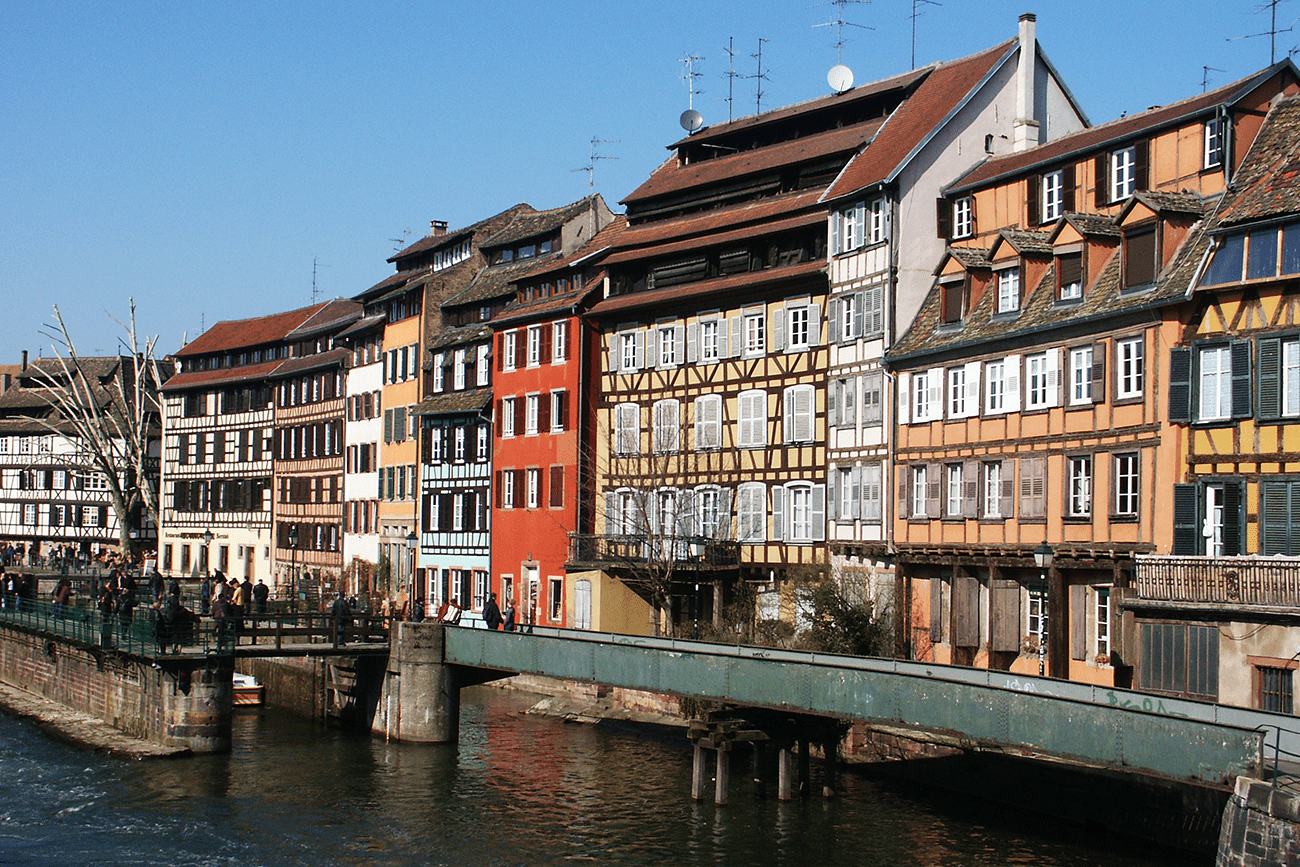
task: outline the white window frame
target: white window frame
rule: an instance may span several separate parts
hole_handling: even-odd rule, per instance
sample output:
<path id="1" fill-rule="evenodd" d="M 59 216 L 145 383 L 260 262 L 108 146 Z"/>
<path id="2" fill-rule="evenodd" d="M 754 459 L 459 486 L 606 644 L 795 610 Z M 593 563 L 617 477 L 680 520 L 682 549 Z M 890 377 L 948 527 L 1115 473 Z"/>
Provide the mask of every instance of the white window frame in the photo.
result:
<path id="1" fill-rule="evenodd" d="M 466 386 L 465 367 L 466 349 L 457 349 L 454 354 L 453 381 L 453 386 L 455 390 L 464 390 Z"/>
<path id="2" fill-rule="evenodd" d="M 466 449 L 466 428 L 462 425 L 458 425 L 455 429 L 454 456 L 455 463 L 463 463 L 465 459 Z"/>
<path id="3" fill-rule="evenodd" d="M 1070 353 L 1070 405 L 1084 405 L 1093 403 L 1092 387 L 1093 346 L 1071 348 Z"/>
<path id="4" fill-rule="evenodd" d="M 812 484 L 800 483 L 793 483 L 785 486 L 786 522 L 785 542 L 804 543 L 814 541 L 814 490 Z"/>
<path id="5" fill-rule="evenodd" d="M 974 234 L 974 203 L 972 197 L 967 196 L 957 199 L 953 202 L 952 221 L 952 230 L 954 239 L 966 238 Z"/>
<path id="6" fill-rule="evenodd" d="M 1281 343 L 1280 363 L 1281 383 L 1281 405 L 1282 415 L 1288 417 L 1300 416 L 1300 340 L 1286 340 Z"/>
<path id="7" fill-rule="evenodd" d="M 1025 410 L 1050 408 L 1056 404 L 1053 392 L 1057 386 L 1053 372 L 1055 352 L 1051 351 L 1025 356 Z"/>
<path id="8" fill-rule="evenodd" d="M 1142 397 L 1144 389 L 1144 338 L 1140 336 L 1117 340 L 1117 364 L 1118 370 L 1116 399 L 1126 399 Z"/>
<path id="9" fill-rule="evenodd" d="M 477 460 L 480 462 L 486 462 L 489 458 L 489 428 L 487 424 L 480 423 L 477 428 L 477 441 L 478 445 L 477 452 Z"/>
<path id="10" fill-rule="evenodd" d="M 1088 455 L 1067 456 L 1068 485 L 1067 498 L 1067 516 L 1074 518 L 1086 518 L 1092 515 L 1093 456 Z"/>
<path id="11" fill-rule="evenodd" d="M 534 325 L 527 327 L 526 367 L 535 367 L 541 364 L 541 325 Z"/>
<path id="12" fill-rule="evenodd" d="M 997 313 L 1003 313 L 1014 312 L 1020 309 L 1021 296 L 1020 277 L 1020 268 L 1018 263 L 1012 267 L 1002 268 L 997 271 Z"/>
<path id="13" fill-rule="evenodd" d="M 540 498 L 541 468 L 526 468 L 526 508 L 531 509 L 535 509 L 539 508 Z"/>
<path id="14" fill-rule="evenodd" d="M 514 424 L 515 412 L 514 414 L 515 401 L 519 398 L 513 396 L 509 397 L 503 397 L 501 401 L 502 415 L 500 422 L 502 434 L 502 438 L 510 438 L 515 436 Z"/>
<path id="15" fill-rule="evenodd" d="M 1198 421 L 1211 421 L 1231 419 L 1232 413 L 1232 382 L 1231 347 L 1225 344 L 1201 347 L 1197 355 Z"/>
<path id="16" fill-rule="evenodd" d="M 968 373 L 965 366 L 947 369 L 948 401 L 948 417 L 954 419 L 966 417 L 967 413 L 967 389 L 966 385 Z"/>
<path id="17" fill-rule="evenodd" d="M 516 370 L 515 362 L 517 350 L 517 342 L 518 336 L 517 331 L 512 330 L 504 332 L 503 343 L 503 349 L 502 370 L 507 372 Z"/>
<path id="18" fill-rule="evenodd" d="M 477 348 L 476 379 L 476 384 L 479 388 L 489 385 L 489 345 L 483 344 Z"/>
<path id="19" fill-rule="evenodd" d="M 1007 411 L 1006 392 L 1007 380 L 1005 359 L 998 359 L 985 363 L 985 411 L 989 414 L 999 414 Z"/>
<path id="20" fill-rule="evenodd" d="M 539 411 L 540 395 L 536 393 L 525 395 L 525 436 L 537 436 L 539 432 L 538 428 L 539 420 Z"/>
<path id="21" fill-rule="evenodd" d="M 721 395 L 704 395 L 695 399 L 694 407 L 695 451 L 712 451 L 721 448 L 721 435 L 722 399 Z"/>
<path id="22" fill-rule="evenodd" d="M 721 324 L 718 319 L 700 320 L 699 326 L 700 356 L 700 362 L 714 362 L 721 359 L 721 349 L 719 337 Z"/>
<path id="23" fill-rule="evenodd" d="M 630 402 L 615 405 L 614 448 L 615 455 L 625 456 L 636 455 L 640 453 L 641 426 L 641 408 L 639 404 Z"/>
<path id="24" fill-rule="evenodd" d="M 675 399 L 670 398 L 657 401 L 652 406 L 654 451 L 658 454 L 673 454 L 680 451 L 680 402 Z"/>
<path id="25" fill-rule="evenodd" d="M 1110 175 L 1110 184 L 1109 189 L 1111 202 L 1119 202 L 1134 194 L 1136 181 L 1136 148 L 1133 144 L 1129 146 L 1112 152 L 1109 159 Z"/>
<path id="26" fill-rule="evenodd" d="M 564 421 L 562 417 L 561 406 L 564 399 L 565 390 L 554 390 L 550 392 L 550 427 L 549 429 L 551 433 L 560 433 L 564 431 Z"/>
<path id="27" fill-rule="evenodd" d="M 981 468 L 983 491 L 983 500 L 981 516 L 988 519 L 999 519 L 1005 517 L 1001 513 L 1002 461 L 984 461 Z"/>
<path id="28" fill-rule="evenodd" d="M 913 465 L 911 469 L 910 487 L 911 507 L 909 513 L 911 517 L 918 518 L 933 517 L 928 515 L 926 507 L 927 499 L 927 465 Z"/>
<path id="29" fill-rule="evenodd" d="M 445 389 L 445 370 L 443 363 L 445 357 L 443 353 L 439 353 L 434 356 L 434 376 L 433 391 L 442 393 Z"/>
<path id="30" fill-rule="evenodd" d="M 785 443 L 790 444 L 814 442 L 816 434 L 816 389 L 811 385 L 788 386 L 784 391 L 783 400 L 784 405 L 783 434 Z"/>
<path id="31" fill-rule="evenodd" d="M 965 488 L 964 467 L 963 463 L 945 464 L 946 474 L 946 491 L 945 516 L 955 518 L 963 516 L 964 510 L 963 505 Z"/>
<path id="32" fill-rule="evenodd" d="M 676 327 L 672 324 L 656 326 L 656 339 L 658 357 L 656 365 L 660 368 L 670 368 L 678 365 L 678 354 L 681 349 L 677 346 L 676 335 Z"/>
<path id="33" fill-rule="evenodd" d="M 1226 152 L 1224 131 L 1226 126 L 1224 117 L 1215 117 L 1205 121 L 1203 128 L 1203 169 L 1210 169 L 1222 166 Z"/>
<path id="34" fill-rule="evenodd" d="M 888 216 L 885 197 L 881 196 L 874 199 L 868 204 L 869 222 L 867 244 L 875 244 L 885 241 L 888 236 Z"/>
<path id="35" fill-rule="evenodd" d="M 786 334 L 786 349 L 791 350 L 807 349 L 811 344 L 811 308 L 806 305 L 788 307 L 787 312 L 788 316 Z"/>
<path id="36" fill-rule="evenodd" d="M 850 521 L 855 516 L 854 501 L 854 495 L 855 489 L 853 483 L 854 468 L 849 466 L 837 467 L 838 482 L 836 510 L 839 521 Z"/>
<path id="37" fill-rule="evenodd" d="M 697 488 L 695 492 L 695 499 L 697 515 L 696 529 L 699 535 L 707 539 L 716 539 L 725 538 L 727 516 L 721 515 L 721 489 L 717 486 L 711 485 Z"/>
<path id="38" fill-rule="evenodd" d="M 1044 174 L 1041 181 L 1040 208 L 1041 223 L 1047 223 L 1059 219 L 1063 213 L 1064 195 L 1064 175 L 1062 170 L 1058 170 Z"/>
<path id="39" fill-rule="evenodd" d="M 1095 650 L 1097 657 L 1109 659 L 1111 651 L 1110 616 L 1110 587 L 1099 587 L 1094 589 L 1094 620 Z"/>
<path id="40" fill-rule="evenodd" d="M 737 491 L 738 541 L 746 544 L 762 543 L 766 541 L 767 498 L 766 487 L 762 482 L 746 482 L 739 485 Z"/>
<path id="41" fill-rule="evenodd" d="M 1140 457 L 1138 452 L 1114 454 L 1113 465 L 1114 479 L 1113 483 L 1115 495 L 1114 507 L 1116 516 L 1137 517 L 1140 501 Z"/>
<path id="42" fill-rule="evenodd" d="M 765 448 L 767 444 L 766 435 L 768 416 L 768 393 L 761 390 L 748 390 L 740 393 L 737 399 L 737 448 Z"/>
<path id="43" fill-rule="evenodd" d="M 567 323 L 562 321 L 552 323 L 552 351 L 551 364 L 561 364 L 565 362 L 567 358 L 567 347 L 566 343 L 567 333 Z"/>
<path id="44" fill-rule="evenodd" d="M 743 353 L 745 357 L 754 357 L 764 355 L 766 351 L 766 314 L 762 312 L 750 312 L 743 315 L 742 324 Z"/>

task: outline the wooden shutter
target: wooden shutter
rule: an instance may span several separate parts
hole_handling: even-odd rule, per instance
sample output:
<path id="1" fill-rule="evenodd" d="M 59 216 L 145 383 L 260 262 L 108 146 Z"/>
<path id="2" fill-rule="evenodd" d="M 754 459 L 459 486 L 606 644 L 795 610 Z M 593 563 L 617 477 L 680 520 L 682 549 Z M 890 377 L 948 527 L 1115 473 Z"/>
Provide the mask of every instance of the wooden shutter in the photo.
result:
<path id="1" fill-rule="evenodd" d="M 1232 417 L 1237 419 L 1248 418 L 1252 415 L 1252 346 L 1249 340 L 1233 341 L 1230 347 L 1231 365 L 1231 389 Z"/>
<path id="2" fill-rule="evenodd" d="M 968 576 L 958 576 L 954 579 L 953 594 L 953 618 L 954 624 L 953 644 L 958 647 L 971 648 L 977 647 L 979 643 L 979 584 L 975 578 Z"/>
<path id="3" fill-rule="evenodd" d="M 561 508 L 564 504 L 563 498 L 564 486 L 564 466 L 551 466 L 550 471 L 549 487 L 550 493 L 550 498 L 549 503 L 552 508 Z"/>
<path id="4" fill-rule="evenodd" d="M 1244 499 L 1241 482 L 1229 481 L 1223 484 L 1223 517 L 1222 540 L 1224 556 L 1239 556 L 1242 552 L 1242 540 L 1244 521 L 1243 509 Z M 1292 528 L 1300 527 L 1295 521 L 1294 513 L 1288 523 Z M 1292 508 L 1293 513 L 1297 504 L 1293 497 Z"/>
<path id="5" fill-rule="evenodd" d="M 1004 519 L 1012 519 L 1015 515 L 1015 461 L 1008 459 L 1002 461 L 1000 471 L 999 516 Z"/>
<path id="6" fill-rule="evenodd" d="M 1016 581 L 1004 579 L 994 579 L 990 586 L 990 650 L 996 652 L 1019 652 L 1021 641 L 1021 585 Z"/>
<path id="7" fill-rule="evenodd" d="M 560 430 L 569 430 L 568 417 L 568 403 L 566 391 L 557 392 L 557 399 L 556 403 L 557 417 L 552 420 L 555 426 Z"/>
<path id="8" fill-rule="evenodd" d="M 1042 223 L 1041 192 L 1042 177 L 1035 173 L 1026 179 L 1025 188 L 1026 203 L 1027 225 L 1031 227 L 1036 227 Z"/>
<path id="9" fill-rule="evenodd" d="M 1071 658 L 1075 660 L 1085 660 L 1087 656 L 1087 635 L 1086 631 L 1087 617 L 1086 586 L 1081 584 L 1069 586 L 1070 626 L 1070 638 Z"/>
<path id="10" fill-rule="evenodd" d="M 846 516 L 856 519 L 862 517 L 862 483 L 863 469 L 861 465 L 855 465 L 850 472 L 850 515 Z"/>
<path id="11" fill-rule="evenodd" d="M 1094 163 L 1094 205 L 1099 209 L 1106 207 L 1110 202 L 1110 176 L 1109 169 L 1110 155 L 1107 151 L 1096 156 Z"/>
<path id="12" fill-rule="evenodd" d="M 553 347 L 552 338 L 552 328 L 542 324 L 540 328 L 539 353 L 539 363 L 551 363 Z"/>
<path id="13" fill-rule="evenodd" d="M 691 363 L 696 363 L 699 359 L 699 351 L 698 347 L 699 339 L 699 325 L 697 321 L 692 321 L 687 324 L 686 331 L 686 362 Z"/>
<path id="14" fill-rule="evenodd" d="M 939 463 L 932 463 L 927 465 L 926 472 L 926 517 L 933 519 L 941 517 L 941 508 L 944 464 Z"/>
<path id="15" fill-rule="evenodd" d="M 1072 213 L 1075 209 L 1075 189 L 1076 177 L 1074 164 L 1070 163 L 1062 168 L 1062 213 Z"/>
<path id="16" fill-rule="evenodd" d="M 1173 508 L 1174 532 L 1172 554 L 1180 556 L 1194 556 L 1201 553 L 1199 542 L 1201 538 L 1200 532 L 1198 484 L 1174 484 Z"/>
<path id="17" fill-rule="evenodd" d="M 1169 418 L 1171 422 L 1189 422 L 1191 418 L 1192 395 L 1191 390 L 1191 369 L 1192 349 L 1185 347 L 1171 347 L 1170 352 L 1169 406 Z"/>
<path id="18" fill-rule="evenodd" d="M 525 433 L 525 405 L 527 398 L 523 396 L 513 399 L 513 428 L 515 436 L 523 436 Z"/>
<path id="19" fill-rule="evenodd" d="M 964 461 L 963 468 L 963 475 L 962 510 L 961 517 L 969 519 L 979 518 L 979 475 L 981 466 L 979 461 Z"/>
<path id="20" fill-rule="evenodd" d="M 505 343 L 504 338 L 505 334 L 499 331 L 496 335 L 496 370 L 500 373 L 504 368 L 504 349 Z"/>
<path id="21" fill-rule="evenodd" d="M 911 502 L 909 494 L 913 467 L 906 465 L 901 465 L 897 474 L 898 490 L 898 496 L 897 505 L 900 518 L 905 519 L 911 518 Z"/>
<path id="22" fill-rule="evenodd" d="M 1133 145 L 1134 153 L 1134 191 L 1149 189 L 1149 140 L 1138 141 Z"/>
<path id="23" fill-rule="evenodd" d="M 1259 367 L 1258 386 L 1258 419 L 1263 420 L 1278 420 L 1281 416 L 1282 403 L 1281 380 L 1281 341 L 1277 338 L 1261 338 L 1258 342 L 1258 363 Z"/>
<path id="24" fill-rule="evenodd" d="M 936 199 L 936 221 L 937 237 L 944 240 L 951 240 L 952 236 L 952 204 L 946 199 L 941 197 Z"/>
<path id="25" fill-rule="evenodd" d="M 772 489 L 772 531 L 770 538 L 774 541 L 782 541 L 784 537 L 784 523 L 785 519 L 784 502 L 784 488 L 776 484 Z"/>
<path id="26" fill-rule="evenodd" d="M 521 329 L 515 332 L 514 365 L 515 369 L 521 369 L 526 366 L 527 358 L 527 351 L 528 335 L 526 329 Z"/>
<path id="27" fill-rule="evenodd" d="M 829 518 L 833 520 L 851 517 L 848 515 L 841 515 L 839 508 L 843 495 L 840 488 L 840 468 L 832 464 L 828 472 L 828 484 L 830 499 L 828 510 Z"/>
<path id="28" fill-rule="evenodd" d="M 1091 380 L 1091 390 L 1092 402 L 1096 404 L 1104 403 L 1106 399 L 1105 392 L 1105 375 L 1107 351 L 1106 343 L 1098 342 L 1093 345 Z"/>
<path id="29" fill-rule="evenodd" d="M 551 395 L 538 395 L 538 431 L 544 433 L 550 430 L 551 422 L 550 416 L 551 414 Z"/>
<path id="30" fill-rule="evenodd" d="M 826 537 L 826 490 L 824 485 L 814 485 L 810 492 L 810 498 L 811 512 L 810 516 L 811 530 L 811 537 L 813 541 L 824 541 Z"/>
<path id="31" fill-rule="evenodd" d="M 929 578 L 930 596 L 930 638 L 933 644 L 938 644 L 944 642 L 944 622 L 942 614 L 943 580 L 937 576 Z"/>

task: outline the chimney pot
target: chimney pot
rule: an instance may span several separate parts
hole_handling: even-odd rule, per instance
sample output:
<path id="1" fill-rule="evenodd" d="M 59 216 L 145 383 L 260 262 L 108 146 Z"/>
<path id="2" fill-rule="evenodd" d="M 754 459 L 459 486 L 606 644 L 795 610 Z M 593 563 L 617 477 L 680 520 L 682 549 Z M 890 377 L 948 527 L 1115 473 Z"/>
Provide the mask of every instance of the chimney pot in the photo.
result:
<path id="1" fill-rule="evenodd" d="M 447 221 L 435 220 L 431 220 L 430 225 L 430 235 L 435 237 L 447 234 L 448 230 L 448 225 Z"/>

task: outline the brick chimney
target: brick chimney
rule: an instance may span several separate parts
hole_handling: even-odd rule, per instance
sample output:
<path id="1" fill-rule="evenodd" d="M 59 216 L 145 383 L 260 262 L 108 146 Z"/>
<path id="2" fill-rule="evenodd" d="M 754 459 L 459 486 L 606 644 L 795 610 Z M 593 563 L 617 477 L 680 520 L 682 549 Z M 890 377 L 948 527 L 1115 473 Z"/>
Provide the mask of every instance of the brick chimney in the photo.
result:
<path id="1" fill-rule="evenodd" d="M 447 221 L 431 220 L 430 225 L 430 237 L 436 237 L 448 234 L 448 225 Z"/>
<path id="2" fill-rule="evenodd" d="M 1036 16 L 1032 13 L 1023 13 L 1019 19 L 1019 52 L 1016 76 L 1016 116 L 1013 125 L 1012 148 L 1013 152 L 1026 150 L 1040 144 L 1040 123 L 1034 116 L 1036 57 Z"/>

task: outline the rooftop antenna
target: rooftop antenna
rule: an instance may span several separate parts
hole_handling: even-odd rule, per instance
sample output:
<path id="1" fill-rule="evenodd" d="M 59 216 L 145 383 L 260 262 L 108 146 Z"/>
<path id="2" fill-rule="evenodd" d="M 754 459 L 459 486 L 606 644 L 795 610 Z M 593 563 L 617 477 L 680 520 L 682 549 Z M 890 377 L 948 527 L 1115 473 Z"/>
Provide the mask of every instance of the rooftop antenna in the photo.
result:
<path id="1" fill-rule="evenodd" d="M 916 43 L 917 19 L 925 14 L 924 6 L 931 6 L 940 7 L 943 5 L 933 0 L 912 0 L 912 13 L 910 17 L 912 22 L 912 41 L 911 68 L 916 70 Z"/>
<path id="2" fill-rule="evenodd" d="M 696 65 L 704 60 L 702 56 L 695 54 L 690 54 L 680 60 L 687 67 L 682 79 L 687 83 L 688 93 L 688 110 L 681 115 L 679 121 L 682 127 L 689 133 L 693 133 L 703 126 L 703 116 L 693 108 L 693 96 L 704 91 L 695 88 L 695 79 L 701 77 L 702 73 L 696 71 Z"/>
<path id="3" fill-rule="evenodd" d="M 1207 66 L 1203 66 L 1202 92 L 1204 93 L 1207 91 L 1209 79 L 1209 72 L 1213 71 L 1223 73 L 1225 70 Z"/>
<path id="4" fill-rule="evenodd" d="M 314 306 L 318 302 L 317 267 L 327 267 L 318 264 L 318 257 L 313 256 L 312 286 L 311 297 L 311 302 Z"/>
<path id="5" fill-rule="evenodd" d="M 599 139 L 593 135 L 590 141 L 591 147 L 590 156 L 590 160 L 587 166 L 570 170 L 573 172 L 587 172 L 589 176 L 589 190 L 594 191 L 594 171 L 597 160 L 617 160 L 619 157 L 614 157 L 599 155 L 596 153 L 598 143 L 619 143 L 619 140 L 605 140 Z"/>
<path id="6" fill-rule="evenodd" d="M 830 2 L 817 5 L 836 7 L 835 19 L 821 24 L 814 24 L 812 27 L 835 26 L 837 35 L 834 44 L 837 50 L 837 62 L 827 74 L 828 85 L 837 93 L 843 93 L 853 86 L 853 72 L 842 63 L 842 49 L 846 41 L 843 35 L 845 25 L 871 31 L 873 28 L 844 20 L 844 7 L 849 4 L 864 5 L 871 0 L 830 0 Z"/>
<path id="7" fill-rule="evenodd" d="M 762 64 L 762 45 L 771 40 L 764 38 L 758 38 L 758 52 L 750 56 L 757 59 L 757 71 L 755 75 L 744 77 L 756 79 L 756 114 L 761 114 L 761 101 L 763 94 L 761 82 L 765 80 L 770 80 L 763 71 Z"/>
<path id="8" fill-rule="evenodd" d="M 394 245 L 394 252 L 400 252 L 406 245 L 406 239 L 412 234 L 412 230 L 408 228 L 401 233 L 401 237 L 389 239 Z"/>
<path id="9" fill-rule="evenodd" d="M 1291 32 L 1300 18 L 1295 19 L 1287 28 L 1278 28 L 1276 20 L 1277 5 L 1285 0 L 1264 0 L 1266 1 L 1255 10 L 1255 14 L 1260 14 L 1266 10 L 1270 11 L 1270 29 L 1259 33 L 1233 37 L 1228 37 L 1226 41 L 1233 41 L 1261 37 L 1266 35 L 1270 36 L 1270 66 L 1275 62 L 1276 42 L 1276 34 L 1281 33 Z"/>
<path id="10" fill-rule="evenodd" d="M 728 47 L 725 50 L 729 58 L 728 65 L 728 70 L 725 75 L 728 80 L 728 95 L 725 99 L 728 106 L 728 123 L 733 120 L 733 112 L 734 96 L 733 91 L 734 85 L 734 81 L 739 75 L 734 68 L 734 37 L 729 37 Z"/>

